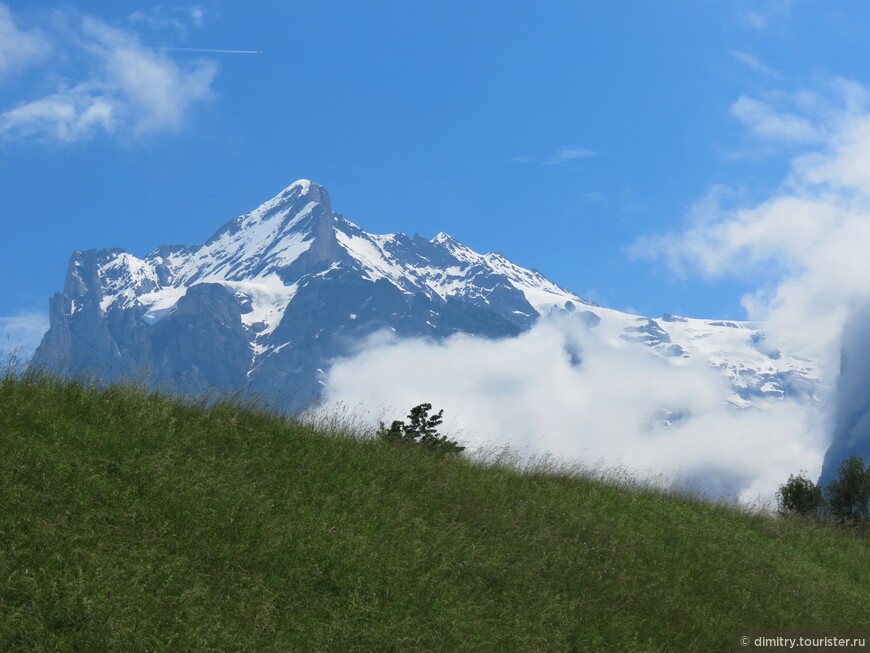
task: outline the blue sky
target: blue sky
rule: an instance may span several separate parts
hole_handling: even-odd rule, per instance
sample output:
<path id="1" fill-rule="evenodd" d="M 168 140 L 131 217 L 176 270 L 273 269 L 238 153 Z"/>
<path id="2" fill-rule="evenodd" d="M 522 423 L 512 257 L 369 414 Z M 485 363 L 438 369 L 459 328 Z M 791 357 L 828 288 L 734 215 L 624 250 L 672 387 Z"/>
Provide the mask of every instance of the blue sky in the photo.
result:
<path id="1" fill-rule="evenodd" d="M 865 115 L 870 15 L 863 2 L 688 0 L 593 3 L 567 2 L 342 1 L 245 3 L 228 0 L 153 4 L 115 0 L 73 3 L 0 0 L 0 277 L 0 333 L 10 342 L 32 343 L 45 323 L 49 295 L 61 290 L 68 258 L 74 249 L 121 247 L 141 256 L 163 243 L 201 243 L 224 222 L 253 208 L 298 178 L 311 178 L 327 187 L 337 211 L 370 232 L 449 233 L 477 251 L 500 251 L 520 265 L 536 268 L 561 285 L 606 306 L 654 316 L 667 312 L 699 317 L 745 319 L 748 293 L 775 293 L 795 267 L 793 251 L 765 260 L 770 242 L 755 242 L 750 256 L 738 261 L 709 227 L 740 223 L 740 207 L 760 207 L 789 188 L 790 176 L 806 157 L 832 151 L 843 115 Z M 257 54 L 200 52 L 194 49 L 262 51 Z"/>

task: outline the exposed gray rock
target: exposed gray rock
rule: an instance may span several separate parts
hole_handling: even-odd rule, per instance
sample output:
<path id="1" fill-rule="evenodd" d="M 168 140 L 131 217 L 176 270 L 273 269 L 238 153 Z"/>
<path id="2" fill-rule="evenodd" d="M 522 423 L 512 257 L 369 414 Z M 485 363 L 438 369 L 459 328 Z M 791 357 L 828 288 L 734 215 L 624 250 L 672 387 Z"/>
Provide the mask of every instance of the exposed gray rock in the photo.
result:
<path id="1" fill-rule="evenodd" d="M 601 322 L 601 317 L 597 314 L 591 311 L 581 311 L 579 314 L 580 318 L 587 328 L 593 328 L 598 326 Z"/>
<path id="2" fill-rule="evenodd" d="M 819 483 L 825 485 L 835 478 L 843 461 L 851 455 L 857 455 L 870 465 L 870 364 L 870 306 L 853 313 L 844 330 L 841 348 L 840 374 L 837 382 L 836 411 L 833 438 L 825 457 Z"/>
<path id="3" fill-rule="evenodd" d="M 778 360 L 781 358 L 782 354 L 780 350 L 775 348 L 771 348 L 767 346 L 765 333 L 761 332 L 756 332 L 751 335 L 750 340 L 751 345 L 758 351 L 762 353 L 772 360 Z"/>
<path id="4" fill-rule="evenodd" d="M 659 352 L 664 356 L 669 357 L 679 357 L 687 355 L 684 349 L 680 345 L 674 344 L 670 344 L 672 345 L 663 346 Z"/>
<path id="5" fill-rule="evenodd" d="M 645 322 L 642 326 L 626 327 L 623 329 L 625 333 L 619 337 L 630 342 L 638 342 L 649 346 L 653 346 L 672 342 L 669 334 L 654 320 L 650 318 L 637 318 L 641 321 Z"/>

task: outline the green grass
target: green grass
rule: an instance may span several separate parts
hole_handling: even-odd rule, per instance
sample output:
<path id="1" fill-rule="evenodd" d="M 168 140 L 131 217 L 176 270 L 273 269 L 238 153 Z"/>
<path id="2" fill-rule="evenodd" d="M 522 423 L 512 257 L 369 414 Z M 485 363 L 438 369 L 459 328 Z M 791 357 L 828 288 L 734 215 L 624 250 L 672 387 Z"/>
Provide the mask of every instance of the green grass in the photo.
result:
<path id="1" fill-rule="evenodd" d="M 728 651 L 733 630 L 740 628 L 842 628 L 864 626 L 870 606 L 870 537 L 816 523 L 776 519 L 686 497 L 541 470 L 519 470 L 334 434 L 232 405 L 192 406 L 129 388 L 89 389 L 73 383 L 7 376 L 0 384 L 0 651 Z"/>

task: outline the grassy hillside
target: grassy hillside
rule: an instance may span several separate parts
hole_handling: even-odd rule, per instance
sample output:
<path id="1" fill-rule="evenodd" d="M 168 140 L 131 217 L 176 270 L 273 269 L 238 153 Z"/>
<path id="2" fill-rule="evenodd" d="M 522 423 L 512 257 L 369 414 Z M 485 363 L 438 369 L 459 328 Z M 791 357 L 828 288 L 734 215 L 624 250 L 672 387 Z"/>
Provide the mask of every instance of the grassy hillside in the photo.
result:
<path id="1" fill-rule="evenodd" d="M 463 459 L 343 437 L 224 404 L 204 410 L 130 389 L 88 390 L 74 384 L 4 379 L 0 388 L 0 650 L 163 651 L 727 651 L 735 628 L 857 627 L 866 624 L 870 600 L 870 554 L 867 537 L 809 523 L 769 519 L 702 502 L 580 479 L 475 465 Z"/>

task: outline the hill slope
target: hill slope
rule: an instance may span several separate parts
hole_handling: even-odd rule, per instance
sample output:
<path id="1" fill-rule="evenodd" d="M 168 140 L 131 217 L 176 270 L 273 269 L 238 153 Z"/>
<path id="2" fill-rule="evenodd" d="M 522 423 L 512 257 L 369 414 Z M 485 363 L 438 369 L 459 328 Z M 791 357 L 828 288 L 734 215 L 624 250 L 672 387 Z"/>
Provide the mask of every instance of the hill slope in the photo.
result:
<path id="1" fill-rule="evenodd" d="M 864 625 L 870 602 L 870 552 L 867 538 L 815 525 L 764 518 L 689 499 L 539 472 L 519 472 L 333 434 L 228 405 L 202 409 L 130 389 L 87 390 L 76 384 L 5 378 L 0 391 L 0 650 L 515 651 L 726 651 L 734 629 L 771 627 L 838 628 Z"/>

